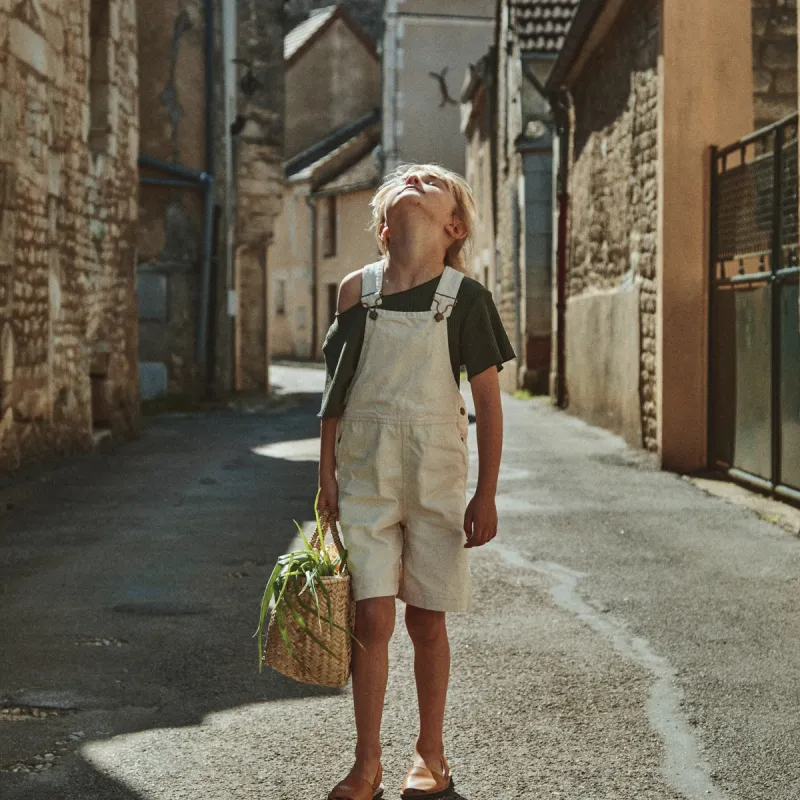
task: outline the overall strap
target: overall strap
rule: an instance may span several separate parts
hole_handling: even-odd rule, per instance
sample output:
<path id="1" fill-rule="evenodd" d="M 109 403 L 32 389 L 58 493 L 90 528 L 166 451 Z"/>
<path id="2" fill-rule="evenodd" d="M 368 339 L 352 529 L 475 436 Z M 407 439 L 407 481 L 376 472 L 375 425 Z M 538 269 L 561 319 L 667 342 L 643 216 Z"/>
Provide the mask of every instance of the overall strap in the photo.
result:
<path id="1" fill-rule="evenodd" d="M 449 318 L 457 301 L 457 296 L 463 280 L 464 274 L 459 271 L 447 266 L 442 274 L 435 293 L 431 309 L 435 314 L 436 320 L 439 321 Z"/>
<path id="2" fill-rule="evenodd" d="M 383 280 L 383 271 L 384 261 L 379 261 L 364 267 L 362 271 L 361 300 L 362 306 L 374 312 L 376 308 L 382 304 L 382 299 L 381 295 Z"/>

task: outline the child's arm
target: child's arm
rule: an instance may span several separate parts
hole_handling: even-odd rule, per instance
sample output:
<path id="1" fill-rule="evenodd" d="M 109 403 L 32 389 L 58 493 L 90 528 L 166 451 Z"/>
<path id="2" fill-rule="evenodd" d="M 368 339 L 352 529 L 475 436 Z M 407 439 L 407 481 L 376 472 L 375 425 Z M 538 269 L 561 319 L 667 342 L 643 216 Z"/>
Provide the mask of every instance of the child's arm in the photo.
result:
<path id="1" fill-rule="evenodd" d="M 322 418 L 320 440 L 319 485 L 320 493 L 318 507 L 319 511 L 326 510 L 338 519 L 339 510 L 338 505 L 338 486 L 336 474 L 336 460 L 335 456 L 338 421 L 338 417 Z M 358 270 L 346 276 L 340 285 L 337 303 L 337 311 L 342 313 L 358 303 L 360 296 L 361 278 L 362 270 Z"/>
<path id="2" fill-rule="evenodd" d="M 464 529 L 468 537 L 467 548 L 484 545 L 496 536 L 498 523 L 495 499 L 501 459 L 503 438 L 503 418 L 497 368 L 492 367 L 472 378 L 470 382 L 475 405 L 479 461 L 479 472 L 476 492 L 466 511 Z"/>
<path id="3" fill-rule="evenodd" d="M 338 519 L 338 485 L 336 475 L 335 449 L 338 418 L 323 418 L 321 426 L 319 474 L 319 485 L 320 493 L 318 507 L 320 511 L 327 511 Z"/>

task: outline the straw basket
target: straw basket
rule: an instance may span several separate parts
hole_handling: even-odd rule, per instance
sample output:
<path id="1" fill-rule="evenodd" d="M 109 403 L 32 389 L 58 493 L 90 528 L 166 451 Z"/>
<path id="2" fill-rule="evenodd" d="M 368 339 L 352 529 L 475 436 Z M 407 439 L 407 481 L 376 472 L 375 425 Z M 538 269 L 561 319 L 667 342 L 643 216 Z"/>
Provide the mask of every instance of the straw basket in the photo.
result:
<path id="1" fill-rule="evenodd" d="M 345 565 L 341 573 L 333 577 L 317 577 L 317 591 L 320 607 L 319 612 L 314 608 L 308 590 L 298 599 L 296 587 L 290 585 L 286 590 L 287 601 L 302 618 L 314 637 L 308 635 L 291 613 L 284 614 L 285 628 L 294 656 L 289 651 L 277 624 L 274 609 L 270 617 L 263 659 L 265 663 L 277 671 L 299 682 L 329 687 L 340 687 L 346 684 L 350 675 L 352 636 L 355 607 L 351 594 L 351 579 Z M 335 522 L 324 516 L 321 518 L 323 537 L 316 531 L 310 545 L 321 551 L 326 533 L 330 530 L 334 543 L 328 550 L 343 555 L 343 548 Z M 324 583 L 330 599 L 330 608 L 325 594 L 319 586 Z M 318 642 L 323 643 L 328 650 L 324 649 Z M 329 621 L 332 616 L 333 626 Z"/>

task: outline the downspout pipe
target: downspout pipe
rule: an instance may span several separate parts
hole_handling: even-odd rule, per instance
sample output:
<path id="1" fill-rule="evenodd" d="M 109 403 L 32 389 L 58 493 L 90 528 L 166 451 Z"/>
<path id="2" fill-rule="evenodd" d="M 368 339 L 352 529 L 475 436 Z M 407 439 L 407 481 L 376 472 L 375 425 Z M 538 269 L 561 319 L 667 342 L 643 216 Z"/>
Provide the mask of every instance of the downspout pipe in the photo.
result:
<path id="1" fill-rule="evenodd" d="M 213 0 L 204 0 L 204 13 L 205 25 L 204 38 L 205 60 L 205 104 L 206 108 L 205 123 L 205 129 L 206 173 L 215 176 L 215 113 L 214 90 L 215 86 L 214 51 L 214 5 Z"/>
<path id="2" fill-rule="evenodd" d="M 140 167 L 156 170 L 171 176 L 173 180 L 160 178 L 140 177 L 140 182 L 144 185 L 158 185 L 176 188 L 188 188 L 195 187 L 204 193 L 204 212 L 202 242 L 202 255 L 200 301 L 200 311 L 198 315 L 195 354 L 198 365 L 204 372 L 204 377 L 207 381 L 208 376 L 205 372 L 208 362 L 208 335 L 210 320 L 210 302 L 215 194 L 215 182 L 213 176 L 207 172 L 195 170 L 179 165 L 160 160 L 142 153 L 138 161 Z"/>
<path id="3" fill-rule="evenodd" d="M 556 374 L 555 397 L 557 406 L 563 408 L 567 406 L 566 367 L 566 290 L 568 245 L 567 238 L 569 227 L 568 221 L 570 204 L 569 199 L 569 184 L 571 121 L 573 104 L 571 93 L 565 89 L 550 98 L 556 122 L 559 144 L 557 184 L 558 219 L 556 279 Z"/>
<path id="4" fill-rule="evenodd" d="M 318 211 L 316 195 L 312 192 L 306 198 L 306 202 L 309 207 L 311 215 L 311 271 L 312 275 L 311 286 L 312 323 L 311 340 L 311 359 L 316 360 L 319 332 L 318 307 Z"/>

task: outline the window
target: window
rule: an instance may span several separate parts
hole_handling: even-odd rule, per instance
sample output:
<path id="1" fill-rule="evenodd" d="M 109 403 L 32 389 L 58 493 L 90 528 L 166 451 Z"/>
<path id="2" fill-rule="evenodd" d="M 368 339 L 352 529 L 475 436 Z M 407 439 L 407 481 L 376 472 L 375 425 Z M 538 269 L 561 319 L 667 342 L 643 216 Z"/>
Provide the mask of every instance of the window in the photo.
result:
<path id="1" fill-rule="evenodd" d="M 285 315 L 286 311 L 286 280 L 278 280 L 276 286 L 276 293 L 275 309 L 277 314 L 281 315 Z"/>
<path id="2" fill-rule="evenodd" d="M 93 153 L 107 152 L 111 125 L 110 83 L 111 79 L 110 64 L 110 0 L 91 0 L 90 13 L 90 44 L 89 89 L 90 117 L 89 146 Z"/>
<path id="3" fill-rule="evenodd" d="M 326 197 L 323 203 L 322 225 L 323 239 L 323 246 L 322 248 L 324 257 L 332 257 L 336 255 L 337 251 L 337 209 L 336 196 Z"/>
<path id="4" fill-rule="evenodd" d="M 338 284 L 334 283 L 330 283 L 327 285 L 328 305 L 328 318 L 329 326 L 333 323 L 337 311 L 338 301 Z"/>

